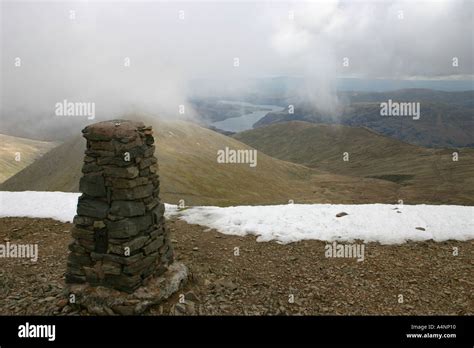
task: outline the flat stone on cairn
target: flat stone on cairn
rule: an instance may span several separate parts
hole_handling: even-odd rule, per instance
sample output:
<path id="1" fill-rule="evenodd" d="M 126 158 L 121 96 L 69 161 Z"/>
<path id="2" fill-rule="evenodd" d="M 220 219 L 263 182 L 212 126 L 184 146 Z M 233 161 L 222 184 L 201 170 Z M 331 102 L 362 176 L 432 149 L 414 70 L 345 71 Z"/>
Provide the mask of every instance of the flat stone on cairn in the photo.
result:
<path id="1" fill-rule="evenodd" d="M 139 314 L 149 306 L 158 303 L 178 290 L 187 277 L 187 268 L 179 263 L 173 263 L 173 251 L 164 217 L 164 205 L 159 198 L 159 181 L 157 160 L 154 156 L 154 140 L 151 127 L 145 127 L 144 123 L 125 120 L 112 120 L 89 125 L 82 132 L 87 141 L 87 145 L 79 188 L 82 194 L 78 201 L 77 212 L 71 233 L 74 240 L 70 245 L 66 276 L 68 295 L 75 294 L 75 303 L 95 314 Z"/>

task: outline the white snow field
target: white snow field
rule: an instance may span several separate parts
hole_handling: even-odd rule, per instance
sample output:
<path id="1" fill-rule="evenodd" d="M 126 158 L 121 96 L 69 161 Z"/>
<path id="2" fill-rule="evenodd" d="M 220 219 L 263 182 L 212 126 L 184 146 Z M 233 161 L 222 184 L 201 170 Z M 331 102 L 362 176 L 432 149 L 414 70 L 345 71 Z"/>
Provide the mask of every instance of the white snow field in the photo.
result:
<path id="1" fill-rule="evenodd" d="M 313 239 L 327 241 L 351 241 L 358 239 L 367 242 L 379 242 L 383 244 L 400 244 L 409 240 L 416 241 L 428 240 L 441 241 L 452 239 L 461 241 L 474 239 L 474 207 L 470 206 L 440 205 L 405 205 L 401 206 L 384 204 L 364 204 L 358 205 L 326 204 L 294 204 L 290 205 L 217 207 L 205 206 L 186 209 L 178 212 L 175 206 L 167 207 L 167 214 L 172 215 L 176 214 L 183 220 L 191 224 L 197 224 L 216 229 L 222 233 L 242 236 L 248 234 L 258 235 L 257 241 L 266 241 L 275 240 L 282 243 L 288 243 L 308 239 Z M 335 217 L 340 212 L 346 212 L 347 216 Z M 425 229 L 420 231 L 417 227 Z"/>
<path id="2" fill-rule="evenodd" d="M 28 191 L 16 192 L 0 191 L 0 217 L 25 217 L 50 218 L 64 222 L 71 222 L 76 212 L 78 198 L 81 194 L 80 193 L 58 192 L 48 192 Z"/>
<path id="3" fill-rule="evenodd" d="M 200 206 L 178 209 L 176 205 L 166 204 L 166 217 L 176 216 L 190 224 L 197 224 L 216 229 L 221 233 L 242 236 L 249 234 L 256 235 L 259 242 L 274 240 L 280 243 L 288 243 L 308 239 L 328 241 L 345 241 L 362 240 L 366 242 L 379 242 L 383 244 L 399 244 L 410 240 L 415 241 L 432 240 L 436 241 L 453 240 L 465 241 L 474 238 L 474 206 L 438 205 L 407 205 L 369 204 L 354 205 L 332 204 L 297 204 L 262 206 L 242 206 L 226 207 Z M 71 222 L 76 212 L 78 193 L 24 191 L 26 192 L 10 192 L 0 191 L 0 217 L 26 217 L 51 218 L 65 222 Z M 340 212 L 346 212 L 347 216 L 335 217 Z"/>

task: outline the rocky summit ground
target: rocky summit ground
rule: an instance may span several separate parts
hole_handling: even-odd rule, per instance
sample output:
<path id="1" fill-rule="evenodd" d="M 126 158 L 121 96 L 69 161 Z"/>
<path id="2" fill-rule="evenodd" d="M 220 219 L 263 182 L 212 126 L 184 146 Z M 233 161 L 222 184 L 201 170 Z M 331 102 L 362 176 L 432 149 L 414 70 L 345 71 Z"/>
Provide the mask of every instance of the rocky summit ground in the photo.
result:
<path id="1" fill-rule="evenodd" d="M 474 241 L 416 242 L 389 246 L 371 242 L 365 246 L 365 260 L 359 263 L 354 259 L 325 257 L 325 241 L 305 241 L 284 245 L 273 242 L 256 242 L 255 236 L 238 237 L 225 235 L 196 225 L 190 225 L 178 220 L 167 221 L 171 229 L 176 259 L 186 264 L 190 272 L 190 280 L 181 294 L 176 294 L 166 302 L 149 310 L 148 315 L 198 315 L 374 315 L 428 315 L 433 314 L 474 315 L 473 289 Z M 49 219 L 1 218 L 0 223 L 0 244 L 8 242 L 20 244 L 39 243 L 39 258 L 36 263 L 23 259 L 0 258 L 0 315 L 72 315 L 83 314 L 70 307 L 62 293 L 71 225 Z M 453 248 L 457 248 L 458 256 L 453 255 Z"/>

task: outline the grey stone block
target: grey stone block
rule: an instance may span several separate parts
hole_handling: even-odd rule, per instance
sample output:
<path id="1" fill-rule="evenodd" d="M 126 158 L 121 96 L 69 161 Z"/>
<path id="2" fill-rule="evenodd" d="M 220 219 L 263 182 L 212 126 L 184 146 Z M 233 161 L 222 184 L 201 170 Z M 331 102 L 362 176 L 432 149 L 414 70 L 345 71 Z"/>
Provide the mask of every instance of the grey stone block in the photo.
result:
<path id="1" fill-rule="evenodd" d="M 135 200 L 144 198 L 152 195 L 154 188 L 152 184 L 146 184 L 148 185 L 139 186 L 129 189 L 113 189 L 112 194 L 112 200 Z"/>
<path id="2" fill-rule="evenodd" d="M 139 233 L 149 228 L 152 224 L 151 215 L 145 215 L 143 216 L 130 218 L 126 218 L 122 220 L 110 222 L 107 223 L 109 238 L 128 238 L 136 236 Z"/>
<path id="3" fill-rule="evenodd" d="M 119 167 L 121 168 L 113 167 L 105 167 L 104 172 L 106 176 L 112 177 L 125 178 L 129 178 L 129 179 L 137 177 L 139 175 L 139 171 L 137 167 L 133 166 L 129 166 L 131 167 Z"/>
<path id="4" fill-rule="evenodd" d="M 127 217 L 138 216 L 145 214 L 145 206 L 143 202 L 129 201 L 113 201 L 111 206 L 110 213 L 119 216 Z"/>
<path id="5" fill-rule="evenodd" d="M 84 193 L 90 196 L 95 197 L 106 197 L 106 190 L 104 178 L 101 174 L 89 174 L 84 176 L 80 179 L 79 190 Z"/>
<path id="6" fill-rule="evenodd" d="M 78 203 L 77 210 L 77 214 L 82 215 L 89 217 L 94 217 L 102 219 L 106 217 L 108 213 L 109 207 L 107 203 L 99 200 L 86 198 L 80 198 Z"/>

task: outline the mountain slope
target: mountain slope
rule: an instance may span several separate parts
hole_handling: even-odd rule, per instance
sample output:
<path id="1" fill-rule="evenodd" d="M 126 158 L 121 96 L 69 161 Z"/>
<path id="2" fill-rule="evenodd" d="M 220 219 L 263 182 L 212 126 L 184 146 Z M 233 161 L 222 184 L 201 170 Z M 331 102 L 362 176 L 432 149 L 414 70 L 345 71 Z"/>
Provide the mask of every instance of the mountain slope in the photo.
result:
<path id="1" fill-rule="evenodd" d="M 56 146 L 56 143 L 52 142 L 41 141 L 17 137 L 0 134 L 0 183 L 4 181 L 32 163 L 38 158 Z"/>
<path id="2" fill-rule="evenodd" d="M 320 124 L 339 124 L 358 127 L 366 127 L 384 135 L 416 145 L 435 147 L 450 147 L 465 146 L 474 147 L 474 91 L 456 92 L 447 92 L 424 89 L 406 89 L 381 93 L 370 93 L 342 92 L 338 94 L 341 104 L 340 109 L 333 115 L 319 111 L 312 105 L 303 101 L 289 101 L 287 105 L 295 104 L 294 113 L 289 113 L 288 108 L 278 112 L 271 112 L 254 124 L 255 128 L 277 123 L 293 121 L 305 121 Z M 380 112 L 380 103 L 390 99 L 395 102 L 420 102 L 420 118 L 415 120 L 411 117 L 381 117 Z"/>
<path id="3" fill-rule="evenodd" d="M 257 166 L 253 169 L 247 164 L 217 164 L 217 151 L 227 148 L 234 149 L 251 149 L 250 147 L 236 140 L 187 122 L 166 122 L 140 117 L 139 119 L 153 126 L 155 134 L 156 154 L 158 159 L 161 182 L 161 195 L 165 202 L 175 203 L 184 198 L 186 205 L 209 204 L 220 205 L 285 203 L 291 200 L 298 202 L 335 202 L 339 203 L 370 202 L 394 202 L 396 198 L 396 184 L 382 180 L 353 178 L 340 175 L 330 174 L 273 158 L 259 152 Z M 85 140 L 78 136 L 62 144 L 16 175 L 0 185 L 0 190 L 23 191 L 21 190 L 62 191 L 77 191 L 85 146 Z"/>
<path id="4" fill-rule="evenodd" d="M 399 198 L 409 203 L 443 203 L 474 204 L 474 150 L 465 148 L 459 151 L 459 161 L 453 161 L 452 154 L 454 150 L 425 148 L 409 144 L 380 135 L 368 129 L 334 125 L 319 125 L 306 122 L 294 121 L 295 122 L 280 123 L 235 134 L 234 138 L 254 147 L 271 156 L 284 160 L 302 164 L 308 167 L 338 174 L 362 178 L 378 178 L 397 184 Z M 347 152 L 350 160 L 345 162 L 342 155 Z"/>
<path id="5" fill-rule="evenodd" d="M 444 91 L 421 88 L 407 88 L 392 91 L 382 92 L 340 92 L 341 96 L 347 97 L 353 102 L 385 102 L 389 99 L 393 99 L 398 101 L 427 103 L 440 103 L 470 108 L 474 107 L 474 90 L 460 91 Z"/>

